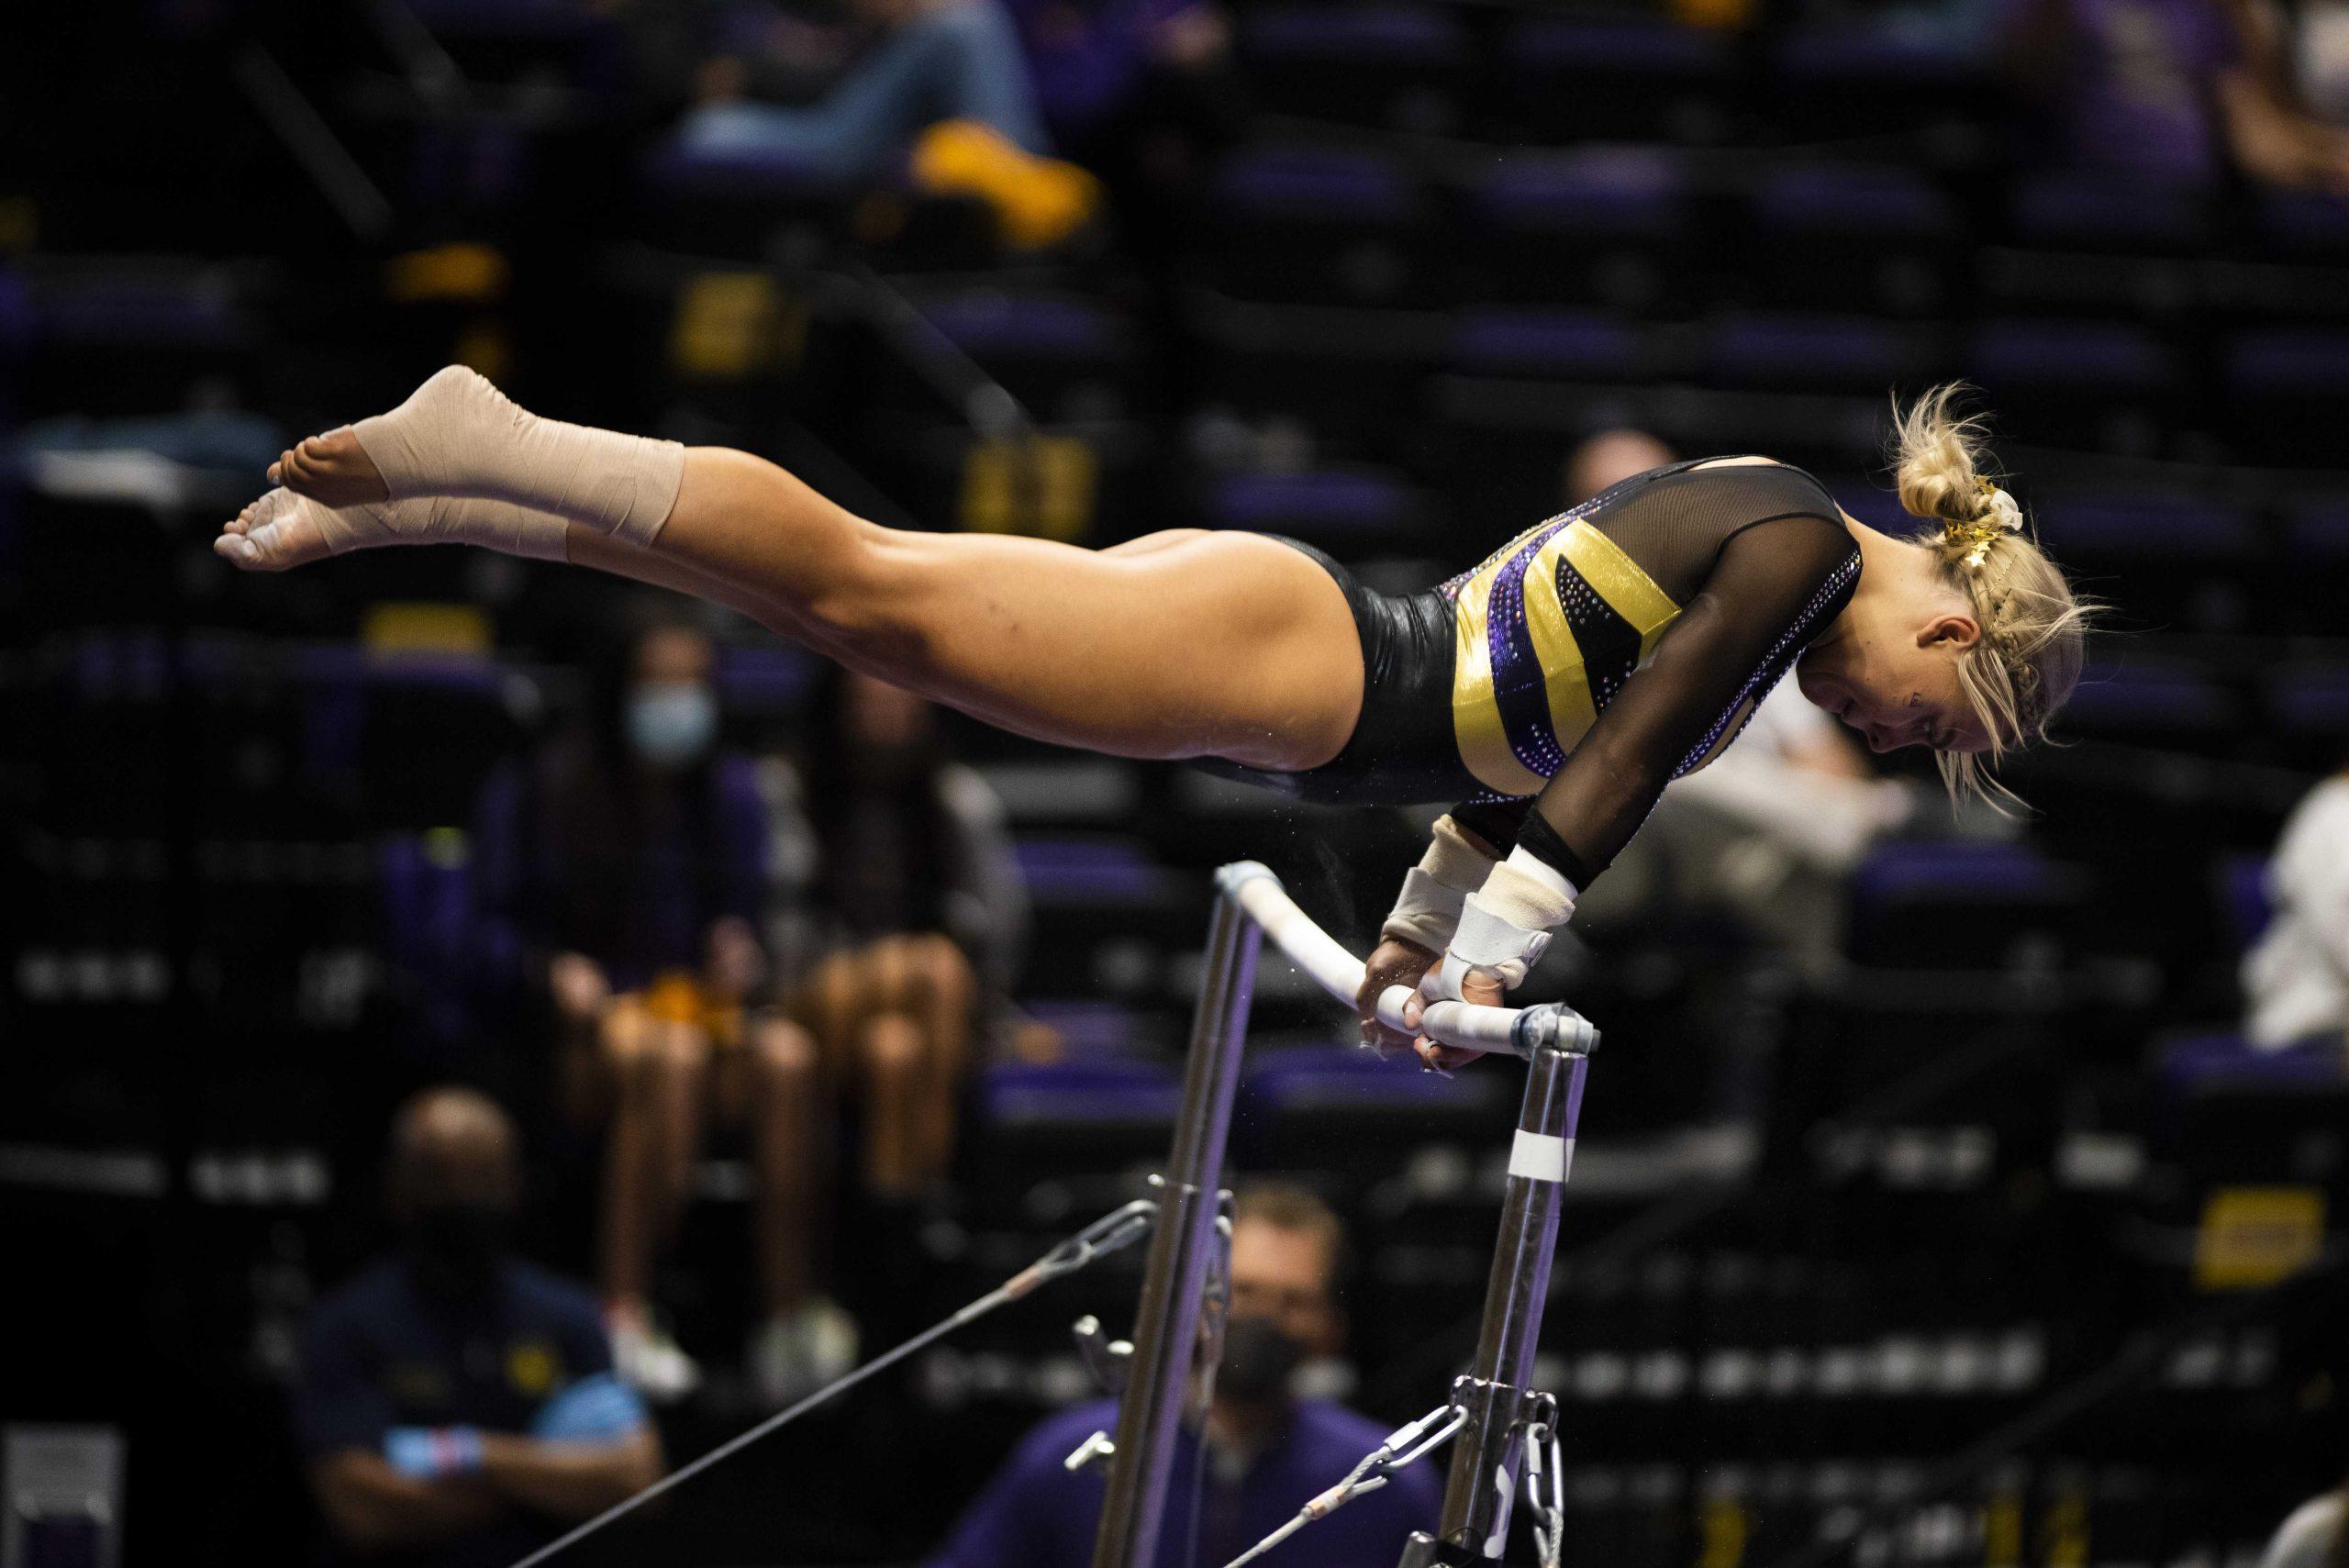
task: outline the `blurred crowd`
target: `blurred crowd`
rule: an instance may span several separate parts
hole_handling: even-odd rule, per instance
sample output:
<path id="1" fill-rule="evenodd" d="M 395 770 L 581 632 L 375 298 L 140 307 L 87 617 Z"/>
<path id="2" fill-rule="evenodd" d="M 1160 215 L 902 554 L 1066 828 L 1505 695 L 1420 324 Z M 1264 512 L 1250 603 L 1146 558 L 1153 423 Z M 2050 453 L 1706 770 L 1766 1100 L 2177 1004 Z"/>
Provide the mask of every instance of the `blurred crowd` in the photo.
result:
<path id="1" fill-rule="evenodd" d="M 94 16 L 22 38 L 0 151 L 0 414 L 11 687 L 39 715 L 0 771 L 28 888 L 67 914 L 9 930 L 23 1062 L 10 1149 L 151 1140 L 179 1162 L 210 1140 L 333 1142 L 333 1225 L 235 1238 L 237 1306 L 191 1351 L 285 1391 L 269 1408 L 338 1559 L 505 1563 L 655 1479 L 688 1447 L 803 1396 L 984 1287 L 984 1267 L 1074 1225 L 1162 1142 L 1208 863 L 1262 854 L 1362 938 L 1422 824 L 1236 801 L 1202 781 L 1011 747 L 885 684 L 782 657 L 707 606 L 588 594 L 504 561 L 389 566 L 380 586 L 327 573 L 265 607 L 182 551 L 283 446 L 452 357 L 527 383 L 549 410 L 767 450 L 874 517 L 1108 542 L 1161 523 L 1275 528 L 1327 545 L 1384 586 L 1464 564 L 1519 526 L 1680 454 L 1763 449 L 1814 465 L 1859 510 L 1883 390 L 1959 342 L 2067 490 L 2051 508 L 2147 654 L 2086 693 L 2083 745 L 2022 779 L 2044 819 L 1966 813 L 1782 687 L 1718 763 L 1677 784 L 1532 980 L 1642 1042 L 1594 1070 L 1628 1155 L 1595 1204 L 1662 1196 L 1731 1144 L 1768 1212 L 1679 1237 L 1705 1271 L 1598 1261 L 1553 1338 L 1577 1345 L 1575 1399 L 1677 1399 L 1659 1320 L 1882 1346 L 1913 1331 L 1971 1345 L 2020 1321 L 2133 1327 L 2163 1291 L 2047 1284 L 2092 1233 L 2114 1277 L 2212 1280 L 2205 1189 L 2330 1190 L 2349 1031 L 2349 687 L 2334 587 L 2348 556 L 2349 6 L 2341 0 L 1713 0 L 1569 11 L 1333 0 L 393 0 L 351 6 L 155 0 L 119 38 Z M 1182 1458 L 1201 1502 L 1166 1564 L 1226 1562 L 1345 1472 L 1432 1376 L 1414 1342 L 1478 1290 L 1505 1088 L 1395 1083 L 1327 1056 L 1341 1029 L 1272 994 L 1269 1055 L 1244 1113 L 1224 1371 Z M 924 1551 L 941 1568 L 1087 1562 L 1101 1471 L 1063 1462 L 1113 1420 L 1052 1333 L 930 1362 L 905 1400 L 1002 1440 L 921 1507 L 846 1484 L 806 1508 L 849 1558 Z M 1833 1436 L 1806 1447 L 1757 1417 L 1710 1482 L 1662 1435 L 1576 1502 L 1623 1561 L 1736 1565 L 1856 1504 Z M 2241 1517 L 2106 1561 L 2231 1561 L 2343 1457 L 2307 1436 L 2333 1396 L 2277 1373 L 2226 1431 L 2290 1431 L 2203 1466 Z M 143 1089 L 145 1073 L 66 1004 L 128 999 L 239 1039 L 250 1118 Z M 1986 1474 L 1972 1519 L 2028 1493 L 2047 1562 L 2069 1562 L 2065 1509 L 2143 1529 L 2161 1463 L 2115 1439 L 2093 1459 Z M 42 123 L 74 61 L 117 44 L 132 61 L 202 60 L 116 142 Z M 1366 1562 L 1434 1513 L 1426 1468 L 1264 1562 Z M 1935 1428 L 1888 1373 L 1873 1443 L 1971 1442 L 2018 1408 L 2009 1389 Z M 2181 1243 L 2134 1250 L 2089 1157 L 2125 1131 L 2176 1177 L 2115 1180 Z M 1941 1257 L 1854 1193 L 1871 1171 L 1898 1195 L 1963 1193 Z M 2338 1497 L 2295 1513 L 2275 1568 L 2343 1560 Z M 154 950 L 173 978 L 99 984 L 73 955 Z M 318 1090 L 326 1017 L 374 1063 Z M 297 862 L 332 842 L 364 866 L 320 895 Z M 1985 1562 L 1981 1524 L 1955 1548 L 1903 1536 L 1900 1562 Z M 860 1464 L 905 1436 L 835 1427 L 823 1440 Z M 2084 1326 L 2047 1353 L 2083 1372 L 2110 1348 Z M 284 950 L 283 973 L 218 962 L 220 944 Z M 1736 162 L 1758 126 L 1788 165 Z M 62 1380 L 24 1410 L 76 1415 Z M 153 843 L 168 875 L 107 858 Z M 1818 1372 L 1819 1407 L 1861 1385 Z"/>

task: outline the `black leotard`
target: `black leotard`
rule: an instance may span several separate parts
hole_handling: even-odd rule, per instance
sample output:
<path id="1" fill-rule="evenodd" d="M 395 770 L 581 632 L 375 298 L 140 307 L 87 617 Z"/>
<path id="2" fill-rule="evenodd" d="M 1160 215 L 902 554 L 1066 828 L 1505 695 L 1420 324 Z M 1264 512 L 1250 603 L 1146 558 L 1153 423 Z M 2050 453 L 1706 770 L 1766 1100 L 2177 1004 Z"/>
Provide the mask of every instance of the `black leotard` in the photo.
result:
<path id="1" fill-rule="evenodd" d="M 1782 464 L 1698 466 L 1698 459 L 1641 473 L 1518 536 L 1466 574 L 1401 597 L 1368 591 L 1332 560 L 1307 547 L 1345 590 L 1362 641 L 1365 670 L 1363 714 L 1340 756 L 1310 772 L 1278 774 L 1212 762 L 1210 769 L 1316 801 L 1386 804 L 1461 800 L 1497 802 L 1542 796 L 1541 846 L 1579 885 L 1601 870 L 1638 828 L 1668 781 L 1704 765 L 1734 738 L 1759 701 L 1849 601 L 1859 577 L 1860 553 L 1832 499 L 1811 475 Z"/>

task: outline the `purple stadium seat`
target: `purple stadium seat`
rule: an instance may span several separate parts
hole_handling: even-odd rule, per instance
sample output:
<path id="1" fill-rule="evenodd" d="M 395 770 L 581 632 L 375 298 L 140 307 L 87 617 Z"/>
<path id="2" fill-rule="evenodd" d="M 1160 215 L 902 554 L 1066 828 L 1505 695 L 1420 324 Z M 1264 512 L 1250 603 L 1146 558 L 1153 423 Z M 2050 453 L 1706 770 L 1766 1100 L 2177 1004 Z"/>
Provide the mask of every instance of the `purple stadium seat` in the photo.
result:
<path id="1" fill-rule="evenodd" d="M 2014 199 L 2012 219 L 2017 238 L 2029 245 L 2085 250 L 2172 250 L 2194 246 L 2204 229 L 2201 200 L 2190 190 L 2166 184 L 2134 182 L 2108 172 L 2064 172 L 2036 177 L 2021 184 Z"/>
<path id="2" fill-rule="evenodd" d="M 1930 181 L 1912 170 L 1873 165 L 1812 164 L 1777 170 L 1764 178 L 1753 195 L 1753 210 L 1757 224 L 1766 232 L 1937 240 L 1954 234 L 1959 220 L 1954 202 Z"/>
<path id="3" fill-rule="evenodd" d="M 1244 8 L 1241 13 L 1241 50 L 1253 61 L 1264 63 L 1297 61 L 1345 64 L 1408 65 L 1420 70 L 1455 62 L 1464 46 L 1459 25 L 1449 13 L 1430 7 L 1395 4 L 1282 6 Z"/>
<path id="4" fill-rule="evenodd" d="M 1214 182 L 1214 200 L 1229 212 L 1260 220 L 1345 221 L 1390 225 L 1408 221 L 1419 209 L 1419 192 L 1413 180 L 1397 161 L 1372 153 L 1305 147 L 1259 147 L 1233 154 L 1219 168 Z"/>
<path id="5" fill-rule="evenodd" d="M 1123 840 L 1084 839 L 1021 839 L 1015 844 L 1015 857 L 1024 882 L 1038 903 L 1124 904 L 1154 902 L 1166 888 L 1166 873 L 1150 861 L 1141 846 Z"/>
<path id="6" fill-rule="evenodd" d="M 1083 360 L 1114 355 L 1123 347 L 1124 330 L 1119 317 L 1092 300 L 1068 295 L 1018 294 L 998 290 L 981 290 L 922 301 L 924 317 L 959 348 L 981 360 L 1003 358 Z"/>
<path id="7" fill-rule="evenodd" d="M 2285 512 L 2283 539 L 2288 561 L 2310 563 L 2336 563 L 2349 559 L 2349 497 L 2307 499 L 2289 506 Z"/>
<path id="8" fill-rule="evenodd" d="M 1037 998 L 1022 1003 L 1023 1009 L 1032 1019 L 1055 1030 L 1072 1058 L 1091 1062 L 1130 1052 L 1141 1024 L 1131 1008 L 1114 1002 L 1071 998 Z"/>
<path id="9" fill-rule="evenodd" d="M 102 274 L 33 291 L 41 338 L 49 341 L 74 345 L 214 350 L 238 348 L 250 341 L 250 325 L 245 311 L 217 279 L 205 276 L 111 277 Z"/>
<path id="10" fill-rule="evenodd" d="M 719 650 L 714 678 L 722 706 L 730 712 L 774 717 L 795 714 L 807 697 L 822 667 L 822 661 L 803 650 L 787 646 L 748 645 L 725 647 Z"/>
<path id="11" fill-rule="evenodd" d="M 1172 1121 L 1180 1104 L 1181 1090 L 1174 1069 L 1155 1062 L 1093 1060 L 1085 1062 L 1041 1064 L 1013 1062 L 986 1065 L 978 1074 L 974 1094 L 981 1120 L 995 1127 L 1067 1123 L 1089 1126 L 1101 1123 Z"/>
<path id="12" fill-rule="evenodd" d="M 383 914 L 383 940 L 388 958 L 417 974 L 442 981 L 453 978 L 478 936 L 473 928 L 473 897 L 469 863 L 464 857 L 440 851 L 440 840 L 429 835 L 396 834 L 386 836 L 379 842 L 374 862 Z"/>
<path id="13" fill-rule="evenodd" d="M 1218 484 L 1211 495 L 1208 511 L 1216 527 L 1293 534 L 1319 542 L 1352 533 L 1389 534 L 1404 528 L 1417 511 L 1410 487 L 1394 476 L 1373 470 L 1353 469 L 1232 475 Z"/>
<path id="14" fill-rule="evenodd" d="M 2349 331 L 2268 329 L 2240 333 L 2226 351 L 2224 376 L 2228 392 L 2241 397 L 2261 397 L 2319 395 L 2334 399 L 2349 394 Z"/>
<path id="15" fill-rule="evenodd" d="M 1995 320 L 1983 323 L 1973 339 L 1970 356 L 1973 374 L 1996 386 L 2088 386 L 2143 392 L 2165 386 L 2172 377 L 2172 361 L 2161 340 L 2149 331 L 2120 325 L 2077 321 Z"/>
<path id="16" fill-rule="evenodd" d="M 1885 845 L 1871 852 L 1854 872 L 1851 889 L 1855 925 L 1862 912 L 1898 902 L 1996 903 L 2048 903 L 2066 897 L 2071 890 L 2068 873 L 2035 849 L 2021 844 L 1970 842 L 1905 842 Z"/>
<path id="17" fill-rule="evenodd" d="M 2033 517 L 2045 541 L 2059 556 L 2076 552 L 2111 561 L 2153 560 L 2244 562 L 2261 552 L 2259 533 L 2248 517 L 2235 507 L 2172 495 L 2143 494 L 2077 495 L 2046 499 L 2035 506 Z"/>
<path id="18" fill-rule="evenodd" d="M 2349 664 L 2334 662 L 2304 661 L 2283 664 L 2266 673 L 2262 682 L 2263 705 L 2272 722 L 2287 731 L 2335 740 L 2349 748 Z"/>
<path id="19" fill-rule="evenodd" d="M 2262 936 L 2275 913 L 2267 894 L 2266 876 L 2269 860 L 2266 854 L 2236 854 L 2222 859 L 2219 871 L 2221 910 L 2238 952 L 2249 950 Z"/>
<path id="20" fill-rule="evenodd" d="M 445 39 L 471 39 L 567 40 L 597 28 L 601 20 L 594 10 L 573 0 L 409 0 L 410 9 L 428 28 Z"/>
<path id="21" fill-rule="evenodd" d="M 1680 234 L 1687 217 L 1686 176 L 1678 160 L 1654 149 L 1612 148 L 1512 156 L 1476 179 L 1471 198 L 1484 217 L 1497 228 L 1609 239 L 1671 239 Z"/>
<path id="22" fill-rule="evenodd" d="M 1562 309 L 1486 307 L 1461 312 L 1453 325 L 1450 359 L 1455 368 L 1475 374 L 1531 374 L 1574 379 L 1623 380 L 1644 374 L 1648 358 L 1643 336 L 1636 327 L 1602 313 Z"/>
<path id="23" fill-rule="evenodd" d="M 2342 1081 L 2342 1062 L 2339 1044 L 2332 1040 L 2310 1040 L 2275 1051 L 2256 1051 L 2241 1033 L 2230 1030 L 2196 1030 L 2169 1036 L 2154 1046 L 2156 1074 L 2165 1087 L 2174 1092 L 2206 1087 L 2223 1089 L 2339 1090 Z"/>
<path id="24" fill-rule="evenodd" d="M 1727 76 L 1731 64 L 1728 40 L 1719 31 L 1628 15 L 1579 17 L 1531 16 L 1518 21 L 1506 31 L 1501 42 L 1502 57 L 1508 66 L 1531 71 L 1630 75 L 1669 80 L 1718 79 Z"/>
<path id="25" fill-rule="evenodd" d="M 2256 223 L 2260 238 L 2273 251 L 2298 259 L 2335 260 L 2349 257 L 2349 200 L 2317 192 L 2272 189 L 2259 193 Z"/>
<path id="26" fill-rule="evenodd" d="M 656 144 L 640 163 L 642 183 L 659 195 L 792 203 L 818 203 L 836 198 L 839 194 L 829 183 L 787 160 L 751 150 L 694 150 L 674 139 Z"/>
<path id="27" fill-rule="evenodd" d="M 1390 1059 L 1350 1044 L 1334 1043 L 1271 1051 L 1251 1060 L 1241 1089 L 1249 1106 L 1260 1114 L 1302 1111 L 1371 1110 L 1435 1105 L 1475 1097 L 1475 1086 L 1458 1079 L 1449 1080 L 1423 1072 L 1416 1059 L 1406 1055 Z"/>
<path id="28" fill-rule="evenodd" d="M 1908 92 L 1943 91 L 1982 78 L 1982 69 L 1963 51 L 1927 39 L 1837 22 L 1801 28 L 1784 37 L 1775 55 L 1774 69 L 1781 88 L 1796 91 L 1852 83 L 1880 86 L 1889 83 Z"/>
<path id="29" fill-rule="evenodd" d="M 2083 731 L 2210 735 L 2229 731 L 2241 718 L 2242 705 L 2234 694 L 2198 665 L 2182 661 L 2148 657 L 2116 665 L 2089 663 L 2061 720 L 2067 728 Z"/>
<path id="30" fill-rule="evenodd" d="M 1909 343 L 1900 332 L 1875 318 L 1812 314 L 1734 313 L 1717 319 L 1707 350 L 1708 367 L 1715 379 L 1731 386 L 1826 386 L 1879 390 L 1901 377 L 1909 367 Z"/>

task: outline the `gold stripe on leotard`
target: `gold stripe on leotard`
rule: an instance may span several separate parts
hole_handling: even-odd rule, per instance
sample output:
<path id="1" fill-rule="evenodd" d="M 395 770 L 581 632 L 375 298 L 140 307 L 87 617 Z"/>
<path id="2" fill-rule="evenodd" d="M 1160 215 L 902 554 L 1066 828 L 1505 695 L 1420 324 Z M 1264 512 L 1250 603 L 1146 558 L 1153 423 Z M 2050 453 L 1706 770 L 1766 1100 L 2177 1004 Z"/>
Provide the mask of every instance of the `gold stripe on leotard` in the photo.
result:
<path id="1" fill-rule="evenodd" d="M 1557 588 L 1557 564 L 1573 535 L 1588 526 L 1577 520 L 1544 544 L 1530 564 L 1524 579 L 1524 603 L 1531 639 L 1542 673 L 1553 733 L 1561 752 L 1569 752 L 1596 720 L 1596 711 L 1584 666 L 1583 656 Z"/>
<path id="2" fill-rule="evenodd" d="M 1513 796 L 1537 794 L 1545 781 L 1523 766 L 1511 750 L 1495 696 L 1486 633 L 1487 608 L 1495 579 L 1509 553 L 1504 551 L 1462 585 L 1454 607 L 1456 652 L 1453 702 L 1456 744 L 1464 765 L 1483 784 L 1502 795 Z"/>
<path id="3" fill-rule="evenodd" d="M 1613 541 L 1585 522 L 1576 521 L 1560 535 L 1564 556 L 1608 605 L 1641 633 L 1641 659 L 1643 663 L 1664 628 L 1680 614 L 1680 607 Z"/>

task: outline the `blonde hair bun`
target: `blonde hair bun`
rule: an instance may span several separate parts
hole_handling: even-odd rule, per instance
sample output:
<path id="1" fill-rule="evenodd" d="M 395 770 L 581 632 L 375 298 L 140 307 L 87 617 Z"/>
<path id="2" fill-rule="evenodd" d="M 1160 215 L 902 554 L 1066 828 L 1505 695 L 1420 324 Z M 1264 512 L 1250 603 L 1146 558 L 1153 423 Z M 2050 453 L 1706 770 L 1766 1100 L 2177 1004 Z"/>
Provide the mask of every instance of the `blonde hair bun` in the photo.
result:
<path id="1" fill-rule="evenodd" d="M 1958 417 L 1952 405 L 1969 390 L 1955 383 L 1936 386 L 1903 409 L 1896 405 L 1893 437 L 1896 485 L 1903 510 L 1934 526 L 1917 530 L 1911 539 L 1932 552 L 1947 581 L 1966 594 L 1983 635 L 1957 663 L 1961 688 L 1990 737 L 1989 757 L 1993 765 L 2006 751 L 2043 739 L 2048 723 L 2068 699 L 2079 677 L 2085 636 L 2099 606 L 2076 595 L 2056 564 L 2041 549 L 2017 500 L 1986 471 L 1986 425 L 1979 416 Z M 1995 780 L 1978 754 L 1943 751 L 1936 759 L 1953 799 L 1973 794 L 2001 809 L 2018 798 Z"/>

